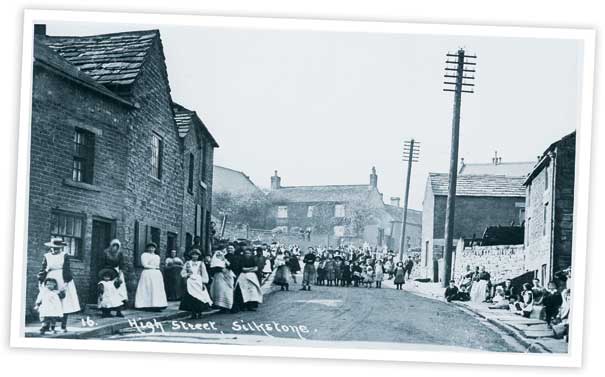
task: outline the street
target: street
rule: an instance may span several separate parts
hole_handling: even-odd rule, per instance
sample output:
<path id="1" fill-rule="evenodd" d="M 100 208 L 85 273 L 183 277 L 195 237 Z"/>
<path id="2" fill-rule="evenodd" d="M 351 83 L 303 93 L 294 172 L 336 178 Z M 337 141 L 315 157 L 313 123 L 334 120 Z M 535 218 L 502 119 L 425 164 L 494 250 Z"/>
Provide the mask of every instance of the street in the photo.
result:
<path id="1" fill-rule="evenodd" d="M 318 341 L 340 341 L 339 346 L 344 347 L 361 342 L 366 346 L 370 344 L 395 344 L 399 347 L 420 346 L 442 349 L 447 348 L 507 352 L 520 352 L 522 349 L 474 317 L 460 310 L 456 306 L 390 288 L 352 288 L 314 286 L 312 291 L 299 291 L 300 285 L 292 285 L 290 291 L 278 291 L 266 296 L 265 301 L 256 312 L 242 312 L 235 314 L 213 314 L 197 320 L 169 321 L 154 326 L 142 324 L 134 326 L 108 339 L 233 344 L 300 345 L 314 344 Z"/>

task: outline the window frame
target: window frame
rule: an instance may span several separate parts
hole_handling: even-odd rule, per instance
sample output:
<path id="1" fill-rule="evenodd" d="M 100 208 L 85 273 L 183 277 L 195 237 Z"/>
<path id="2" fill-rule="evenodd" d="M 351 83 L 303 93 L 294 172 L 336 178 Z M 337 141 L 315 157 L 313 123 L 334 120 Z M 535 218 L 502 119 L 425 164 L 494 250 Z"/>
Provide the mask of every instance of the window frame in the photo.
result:
<path id="1" fill-rule="evenodd" d="M 190 152 L 189 155 L 188 179 L 188 184 L 187 189 L 190 194 L 193 194 L 194 178 L 195 158 L 194 154 Z"/>
<path id="2" fill-rule="evenodd" d="M 156 132 L 152 132 L 151 149 L 151 170 L 150 175 L 154 178 L 160 180 L 162 179 L 163 167 L 163 150 L 164 148 L 163 143 L 164 141 L 162 136 Z"/>
<path id="3" fill-rule="evenodd" d="M 315 205 L 309 205 L 307 208 L 307 218 L 313 218 L 314 216 Z"/>
<path id="4" fill-rule="evenodd" d="M 288 206 L 277 206 L 277 215 L 276 215 L 278 219 L 287 219 L 288 217 Z M 285 216 L 283 216 L 280 214 L 284 214 L 285 212 Z"/>
<path id="5" fill-rule="evenodd" d="M 346 217 L 346 213 L 345 204 L 335 204 L 334 209 L 334 217 L 337 218 L 342 218 Z"/>
<path id="6" fill-rule="evenodd" d="M 90 184 L 94 183 L 95 138 L 96 134 L 86 129 L 75 127 L 73 135 L 72 176 L 72 181 Z"/>
<path id="7" fill-rule="evenodd" d="M 82 213 L 78 213 L 60 210 L 51 210 L 50 233 L 50 237 L 58 237 L 67 242 L 68 246 L 64 248 L 71 257 L 78 260 L 83 260 L 84 254 L 84 248 L 86 224 L 86 215 Z M 59 232 L 60 228 L 60 219 L 61 217 L 65 218 L 65 232 Z M 69 234 L 67 228 L 70 226 L 67 218 L 72 218 L 71 226 L 72 230 L 71 229 L 72 234 Z M 80 221 L 79 229 L 80 235 L 75 234 L 77 227 L 78 229 L 77 222 Z M 75 246 L 75 253 L 70 253 L 72 246 Z M 56 218 L 56 224 L 55 221 L 55 216 Z"/>

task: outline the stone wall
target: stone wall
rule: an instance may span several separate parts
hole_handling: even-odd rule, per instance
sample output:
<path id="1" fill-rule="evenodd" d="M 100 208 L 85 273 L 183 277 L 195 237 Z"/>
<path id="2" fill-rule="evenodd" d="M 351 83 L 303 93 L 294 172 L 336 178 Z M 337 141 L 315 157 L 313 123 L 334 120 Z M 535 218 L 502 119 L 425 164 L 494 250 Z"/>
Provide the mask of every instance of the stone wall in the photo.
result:
<path id="1" fill-rule="evenodd" d="M 499 283 L 508 278 L 513 278 L 527 272 L 525 263 L 526 251 L 523 245 L 472 246 L 464 248 L 464 242 L 460 241 L 457 245 L 456 252 L 453 257 L 454 259 L 454 270 L 452 275 L 457 282 L 467 271 L 467 266 L 474 270 L 476 266 L 485 266 L 486 271 L 491 274 L 491 279 L 493 283 Z"/>

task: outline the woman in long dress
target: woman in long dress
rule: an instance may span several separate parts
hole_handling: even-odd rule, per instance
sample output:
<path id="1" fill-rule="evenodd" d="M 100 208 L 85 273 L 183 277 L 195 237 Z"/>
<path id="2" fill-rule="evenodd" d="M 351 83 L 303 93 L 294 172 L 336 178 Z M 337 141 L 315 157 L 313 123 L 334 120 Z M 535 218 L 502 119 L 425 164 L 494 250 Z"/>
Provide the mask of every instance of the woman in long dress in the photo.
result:
<path id="1" fill-rule="evenodd" d="M 289 267 L 288 267 L 286 258 L 282 252 L 278 250 L 275 260 L 274 264 L 276 269 L 275 275 L 273 280 L 273 284 L 278 285 L 282 291 L 285 290 L 287 291 L 289 289 L 289 285 L 291 278 L 291 273 Z"/>
<path id="2" fill-rule="evenodd" d="M 474 280 L 472 284 L 470 293 L 471 301 L 477 303 L 481 303 L 486 301 L 489 283 L 490 279 L 490 275 L 485 271 L 485 267 L 482 267 L 480 272 L 476 273 L 473 279 Z"/>
<path id="3" fill-rule="evenodd" d="M 80 306 L 76 288 L 70 266 L 70 256 L 63 249 L 67 244 L 60 238 L 54 238 L 44 244 L 50 250 L 43 256 L 42 267 L 38 275 L 39 281 L 43 282 L 47 279 L 54 279 L 57 283 L 57 288 L 60 293 L 63 315 L 61 321 L 61 330 L 67 333 L 67 323 L 68 315 L 80 311 Z"/>
<path id="4" fill-rule="evenodd" d="M 126 305 L 128 300 L 128 295 L 126 286 L 124 273 L 125 269 L 125 261 L 123 253 L 121 250 L 121 242 L 117 239 L 115 239 L 110 242 L 110 246 L 103 251 L 100 263 L 101 269 L 108 268 L 113 269 L 116 271 L 119 284 L 118 292 L 124 305 Z"/>
<path id="5" fill-rule="evenodd" d="M 159 269 L 160 267 L 160 256 L 155 253 L 157 246 L 154 242 L 146 245 L 145 252 L 141 254 L 141 263 L 144 269 L 141 274 L 138 284 L 135 297 L 135 308 L 140 309 L 149 309 L 159 311 L 167 307 L 167 299 L 162 274 Z"/>
<path id="6" fill-rule="evenodd" d="M 226 312 L 233 308 L 234 284 L 234 280 L 235 276 L 232 270 L 230 269 L 231 265 L 226 256 L 226 252 L 222 250 L 217 250 L 213 255 L 210 266 L 210 272 L 212 276 L 212 283 L 210 287 L 210 295 L 214 302 L 214 306 L 220 308 L 221 312 Z"/>
<path id="7" fill-rule="evenodd" d="M 177 250 L 171 250 L 169 256 L 165 259 L 164 278 L 166 293 L 168 301 L 176 301 L 180 300 L 183 293 L 181 272 L 184 264 L 183 260 L 177 256 Z"/>
<path id="8" fill-rule="evenodd" d="M 197 249 L 192 249 L 189 254 L 191 259 L 185 263 L 182 269 L 181 276 L 186 279 L 186 290 L 181 301 L 179 309 L 191 312 L 191 319 L 196 319 L 200 318 L 203 311 L 207 311 L 212 304 L 212 301 L 205 286 L 209 281 L 209 277 L 204 262 L 200 261 L 201 251 Z"/>
<path id="9" fill-rule="evenodd" d="M 256 262 L 250 250 L 246 249 L 243 256 L 238 257 L 238 275 L 235 286 L 234 295 L 234 301 L 233 312 L 236 312 L 242 309 L 244 310 L 255 311 L 259 304 L 263 302 L 263 297 L 261 287 L 256 274 Z"/>

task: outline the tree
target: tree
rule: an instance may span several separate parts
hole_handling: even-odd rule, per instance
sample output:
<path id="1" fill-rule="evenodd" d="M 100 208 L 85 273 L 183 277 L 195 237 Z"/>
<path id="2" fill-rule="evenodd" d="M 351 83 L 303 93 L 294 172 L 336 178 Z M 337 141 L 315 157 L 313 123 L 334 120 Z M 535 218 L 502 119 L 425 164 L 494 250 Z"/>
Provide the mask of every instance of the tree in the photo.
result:
<path id="1" fill-rule="evenodd" d="M 257 228 L 264 229 L 266 225 L 266 220 L 270 209 L 270 205 L 267 199 L 262 193 L 242 194 L 234 194 L 227 192 L 213 193 L 213 209 L 219 216 L 228 215 L 228 221 L 235 224 L 246 224 L 253 228 Z"/>

